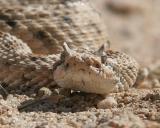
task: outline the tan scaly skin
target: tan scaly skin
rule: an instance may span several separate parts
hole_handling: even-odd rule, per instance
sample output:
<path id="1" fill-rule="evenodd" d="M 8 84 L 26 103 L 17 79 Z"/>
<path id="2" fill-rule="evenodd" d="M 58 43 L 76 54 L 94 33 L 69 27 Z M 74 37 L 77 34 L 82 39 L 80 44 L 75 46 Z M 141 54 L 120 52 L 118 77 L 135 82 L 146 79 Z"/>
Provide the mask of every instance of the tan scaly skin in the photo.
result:
<path id="1" fill-rule="evenodd" d="M 47 86 L 54 86 L 56 82 L 58 85 L 62 87 L 105 95 L 113 91 L 119 91 L 126 90 L 134 84 L 139 67 L 135 60 L 123 53 L 110 50 L 105 51 L 105 47 L 103 46 L 98 50 L 96 51 L 101 45 L 108 41 L 108 35 L 104 24 L 101 18 L 89 4 L 86 0 L 13 0 L 0 0 L 0 31 L 5 32 L 0 34 L 0 80 L 2 85 L 0 87 L 3 91 L 5 97 L 7 93 L 2 86 L 12 86 L 13 88 L 17 86 L 31 86 L 35 85 L 40 87 Z M 160 70 L 159 65 L 155 68 L 143 69 L 140 70 L 137 82 L 138 87 L 142 83 L 148 79 L 148 82 L 156 86 L 160 86 L 159 80 L 160 82 L 159 73 Z M 69 46 L 82 50 L 70 50 L 66 44 L 63 49 L 62 46 L 65 41 Z M 107 99 L 111 101 L 112 97 Z"/>
<path id="2" fill-rule="evenodd" d="M 137 76 L 138 68 L 139 67 L 135 60 L 123 53 L 118 52 L 106 49 L 104 43 L 108 41 L 108 37 L 106 28 L 101 18 L 89 4 L 86 0 L 24 0 L 26 1 L 18 0 L 7 0 L 9 1 L 0 0 L 0 31 L 4 31 L 0 35 L 0 72 L 1 70 L 0 79 L 1 83 L 12 87 L 21 86 L 33 86 L 35 85 L 40 87 L 47 86 L 47 87 L 56 85 L 55 83 L 64 88 L 69 88 L 82 91 L 105 95 L 111 92 L 126 90 L 134 84 Z M 67 41 L 67 45 L 62 44 Z M 67 46 L 68 44 L 72 49 L 72 50 Z M 98 51 L 97 49 L 102 45 L 102 46 Z"/>
<path id="3" fill-rule="evenodd" d="M 96 11 L 94 10 L 86 0 L 27 0 L 24 1 L 20 0 L 8 1 L 0 0 L 0 31 L 6 32 L 11 34 L 21 39 L 28 44 L 28 46 L 32 49 L 34 53 L 43 54 L 56 54 L 62 52 L 63 50 L 62 46 L 64 42 L 67 42 L 69 46 L 78 48 L 83 47 L 81 48 L 87 47 L 90 49 L 96 49 L 102 45 L 102 44 L 108 40 L 108 35 L 106 27 L 103 21 Z"/>
<path id="4" fill-rule="evenodd" d="M 64 56 L 62 53 L 62 57 L 63 63 L 59 66 L 58 66 L 54 73 L 54 79 L 58 85 L 64 88 L 69 88 L 82 91 L 100 94 L 107 94 L 112 91 L 117 91 L 115 92 L 127 90 L 134 84 L 136 80 L 139 67 L 137 63 L 134 59 L 123 53 L 115 51 L 110 50 L 106 50 L 104 46 L 97 51 L 88 51 L 84 49 L 82 51 L 80 50 L 75 51 L 70 49 L 67 45 L 68 44 L 64 44 Z"/>
<path id="5" fill-rule="evenodd" d="M 53 70 L 60 61 L 60 56 L 59 54 L 51 55 L 39 55 L 32 53 L 31 49 L 28 46 L 28 45 L 21 40 L 7 33 L 0 32 L 0 72 L 1 70 L 0 77 L 0 81 L 5 84 L 11 86 L 16 86 L 20 85 L 29 86 L 37 85 L 35 86 L 53 85 L 55 84 L 53 78 Z"/>
<path id="6" fill-rule="evenodd" d="M 59 54 L 55 55 L 44 55 L 42 56 L 32 53 L 31 49 L 24 42 L 9 34 L 0 32 L 0 36 L 0 68 L 1 72 L 0 77 L 0 81 L 1 81 L 9 86 L 23 85 L 28 86 L 36 85 L 39 86 L 49 85 L 51 86 L 55 84 L 55 81 L 60 87 L 92 93 L 95 93 L 105 95 L 111 92 L 116 91 L 121 91 L 126 90 L 130 87 L 135 83 L 139 67 L 136 61 L 132 58 L 126 54 L 115 51 L 109 50 L 105 50 L 105 44 L 99 50 L 95 51 L 89 51 L 85 49 L 71 50 L 65 42 L 63 46 L 65 51 L 61 53 L 61 58 Z"/>

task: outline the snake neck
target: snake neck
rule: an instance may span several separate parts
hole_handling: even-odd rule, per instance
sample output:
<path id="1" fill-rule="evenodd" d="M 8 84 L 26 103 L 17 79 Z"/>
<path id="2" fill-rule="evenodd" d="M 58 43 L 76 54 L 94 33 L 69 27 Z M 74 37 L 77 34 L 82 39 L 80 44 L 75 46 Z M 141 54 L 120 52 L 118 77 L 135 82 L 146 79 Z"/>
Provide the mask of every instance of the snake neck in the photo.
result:
<path id="1" fill-rule="evenodd" d="M 11 35 L 7 33 L 4 33 L 0 32 L 0 58 L 1 62 L 0 63 L 6 65 L 12 65 L 21 68 L 30 68 L 39 70 L 44 69 L 49 70 L 53 69 L 57 62 L 59 63 L 60 59 L 60 54 L 44 55 L 42 55 L 34 54 L 28 45 L 21 40 L 16 38 L 16 37 Z"/>

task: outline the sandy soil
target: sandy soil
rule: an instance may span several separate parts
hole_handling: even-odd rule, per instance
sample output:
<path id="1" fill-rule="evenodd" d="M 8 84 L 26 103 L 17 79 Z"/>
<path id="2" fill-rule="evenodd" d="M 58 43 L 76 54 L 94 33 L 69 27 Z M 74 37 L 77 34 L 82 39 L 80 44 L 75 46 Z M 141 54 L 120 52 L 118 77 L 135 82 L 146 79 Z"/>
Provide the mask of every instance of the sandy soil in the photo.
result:
<path id="1" fill-rule="evenodd" d="M 6 100 L 0 98 L 0 115 L 1 113 L 0 122 L 0 127 L 5 128 L 17 128 L 15 127 L 24 128 L 31 127 L 35 128 L 62 127 L 70 127 L 68 128 L 75 127 L 81 127 L 88 128 L 97 127 L 101 128 L 110 127 L 122 128 L 133 127 L 141 128 L 145 127 L 150 128 L 160 128 L 160 89 L 154 89 L 150 90 L 144 89 L 131 89 L 126 92 L 116 93 L 110 94 L 115 98 L 117 102 L 116 106 L 105 109 L 97 109 L 96 104 L 103 99 L 100 95 L 75 92 L 70 95 L 65 97 L 57 103 L 54 103 L 53 100 L 45 100 L 37 104 L 31 106 L 24 109 L 18 110 L 16 107 L 21 106 L 26 103 L 31 101 L 35 99 L 26 95 L 10 94 Z"/>
<path id="2" fill-rule="evenodd" d="M 81 92 L 73 92 L 70 96 L 66 96 L 61 100 L 57 103 L 55 103 L 51 100 L 45 100 L 37 104 L 31 106 L 19 111 L 17 107 L 36 99 L 34 97 L 35 94 L 29 95 L 29 91 L 25 92 L 22 92 L 18 90 L 14 91 L 10 94 L 6 100 L 0 97 L 0 128 L 63 128 L 61 127 L 70 128 L 81 128 L 79 127 L 88 128 L 126 128 L 130 127 L 135 128 L 160 128 L 160 88 L 154 89 L 137 89 L 133 88 L 126 92 L 116 93 L 110 94 L 116 99 L 117 105 L 114 106 L 107 109 L 97 109 L 96 105 L 99 101 L 103 99 L 101 96 L 93 94 L 89 94 Z M 90 0 L 91 4 L 95 9 L 102 17 L 108 28 L 108 34 L 111 41 L 111 48 L 119 50 L 129 54 L 136 58 L 142 66 L 146 66 L 151 65 L 158 61 L 160 57 L 160 36 L 159 38 L 160 30 L 160 26 L 159 22 L 160 16 L 160 9 L 159 7 L 160 1 L 156 0 L 136 0 L 132 1 L 128 0 L 100 0 L 102 1 L 94 0 Z"/>

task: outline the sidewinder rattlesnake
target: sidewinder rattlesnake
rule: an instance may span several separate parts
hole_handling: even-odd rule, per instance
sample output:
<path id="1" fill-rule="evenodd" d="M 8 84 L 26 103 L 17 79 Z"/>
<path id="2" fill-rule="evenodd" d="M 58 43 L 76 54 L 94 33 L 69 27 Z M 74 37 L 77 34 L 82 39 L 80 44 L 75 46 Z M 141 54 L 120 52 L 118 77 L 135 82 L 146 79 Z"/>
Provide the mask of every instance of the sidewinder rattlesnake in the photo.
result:
<path id="1" fill-rule="evenodd" d="M 99 15 L 95 11 L 85 0 L 54 0 L 50 1 L 50 4 L 42 4 L 41 6 L 42 0 L 39 4 L 35 4 L 33 1 L 27 0 L 29 6 L 25 7 L 25 2 L 15 0 L 16 4 L 11 7 L 9 3 L 1 1 L 0 12 L 0 37 L 0 81 L 8 85 L 13 87 L 18 85 L 29 86 L 35 85 L 44 87 L 44 85 L 51 86 L 57 84 L 62 87 L 87 92 L 101 94 L 107 94 L 113 91 L 121 91 L 126 90 L 134 84 L 136 80 L 139 68 L 139 66 L 133 58 L 123 53 L 107 49 L 105 44 L 108 40 L 108 35 L 107 37 L 105 26 Z"/>

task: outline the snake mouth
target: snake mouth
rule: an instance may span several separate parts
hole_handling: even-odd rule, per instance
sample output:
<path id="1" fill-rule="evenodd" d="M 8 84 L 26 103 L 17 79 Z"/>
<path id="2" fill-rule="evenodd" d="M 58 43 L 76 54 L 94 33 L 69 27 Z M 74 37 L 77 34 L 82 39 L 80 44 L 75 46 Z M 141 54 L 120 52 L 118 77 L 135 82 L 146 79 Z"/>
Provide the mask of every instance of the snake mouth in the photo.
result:
<path id="1" fill-rule="evenodd" d="M 118 80 L 111 67 L 110 66 L 106 66 L 101 62 L 101 58 L 97 56 L 92 54 L 80 53 L 74 51 L 73 53 L 73 50 L 71 54 L 71 52 L 67 55 L 64 58 L 64 62 L 60 65 L 57 68 L 54 72 L 54 79 L 58 85 L 64 88 L 69 88 L 75 90 L 93 93 L 102 94 L 106 94 L 112 91 Z"/>

